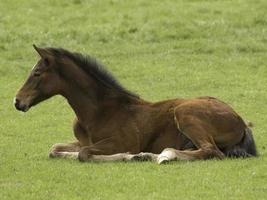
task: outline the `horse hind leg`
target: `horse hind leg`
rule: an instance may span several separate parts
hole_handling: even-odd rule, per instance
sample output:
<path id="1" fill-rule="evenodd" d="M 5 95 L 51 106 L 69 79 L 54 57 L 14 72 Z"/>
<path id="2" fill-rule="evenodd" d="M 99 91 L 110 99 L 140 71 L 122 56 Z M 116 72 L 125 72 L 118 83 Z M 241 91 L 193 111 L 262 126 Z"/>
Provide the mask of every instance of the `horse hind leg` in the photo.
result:
<path id="1" fill-rule="evenodd" d="M 212 127 L 197 117 L 189 114 L 187 115 L 179 116 L 179 112 L 175 111 L 175 122 L 179 131 L 180 132 L 190 139 L 197 149 L 195 150 L 179 150 L 168 148 L 166 149 L 158 156 L 157 161 L 159 164 L 164 163 L 168 161 L 175 160 L 201 160 L 213 158 L 223 159 L 225 156 L 219 149 L 215 143 L 213 138 L 210 132 L 212 132 Z"/>
<path id="2" fill-rule="evenodd" d="M 185 160 L 189 161 L 193 160 L 206 159 L 216 157 L 221 159 L 225 157 L 221 155 L 217 155 L 217 152 L 212 150 L 208 148 L 195 150 L 194 149 L 182 150 L 184 151 L 174 149 L 172 148 L 166 148 L 159 154 L 155 154 L 148 152 L 142 152 L 138 154 L 131 154 L 123 153 L 111 155 L 92 155 L 89 160 L 94 161 L 140 161 L 154 161 L 158 163 L 158 164 L 162 164 L 166 163 L 170 161 L 181 160 Z"/>
<path id="3" fill-rule="evenodd" d="M 162 164 L 166 163 L 170 161 L 183 160 L 187 161 L 200 160 L 214 158 L 223 159 L 224 157 L 223 153 L 219 152 L 218 151 L 217 149 L 209 148 L 203 148 L 203 147 L 196 150 L 178 150 L 171 148 L 167 148 L 163 150 L 161 154 L 159 154 L 157 158 L 157 162 L 158 164 Z"/>

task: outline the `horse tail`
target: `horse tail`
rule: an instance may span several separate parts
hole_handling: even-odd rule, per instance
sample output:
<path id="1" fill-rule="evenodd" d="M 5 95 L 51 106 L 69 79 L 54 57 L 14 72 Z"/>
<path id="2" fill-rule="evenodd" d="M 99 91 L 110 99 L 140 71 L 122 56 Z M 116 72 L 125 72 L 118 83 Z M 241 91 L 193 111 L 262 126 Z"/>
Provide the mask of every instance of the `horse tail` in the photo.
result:
<path id="1" fill-rule="evenodd" d="M 234 158 L 243 157 L 243 158 L 257 156 L 257 151 L 254 139 L 252 134 L 252 130 L 248 127 L 246 127 L 245 130 L 244 135 L 241 141 L 237 144 L 233 146 L 233 147 L 226 150 L 225 150 L 224 154 L 228 157 L 236 157 Z"/>

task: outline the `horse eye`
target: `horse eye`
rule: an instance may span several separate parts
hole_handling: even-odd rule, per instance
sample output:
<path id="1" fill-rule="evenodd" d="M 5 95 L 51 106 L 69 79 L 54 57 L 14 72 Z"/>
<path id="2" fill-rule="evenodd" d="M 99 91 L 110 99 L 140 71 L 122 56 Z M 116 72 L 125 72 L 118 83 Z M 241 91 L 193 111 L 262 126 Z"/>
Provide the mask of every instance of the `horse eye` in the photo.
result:
<path id="1" fill-rule="evenodd" d="M 48 58 L 44 58 L 44 62 L 45 66 L 48 66 L 49 65 L 49 61 Z"/>

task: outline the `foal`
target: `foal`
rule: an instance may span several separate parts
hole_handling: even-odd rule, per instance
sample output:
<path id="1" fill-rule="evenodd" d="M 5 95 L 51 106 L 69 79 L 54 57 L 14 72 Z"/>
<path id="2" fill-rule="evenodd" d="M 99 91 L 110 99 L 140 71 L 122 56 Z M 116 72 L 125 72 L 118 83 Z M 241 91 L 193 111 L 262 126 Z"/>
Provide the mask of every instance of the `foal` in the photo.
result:
<path id="1" fill-rule="evenodd" d="M 76 114 L 73 129 L 76 141 L 72 143 L 53 145 L 49 157 L 72 157 L 77 158 L 81 161 L 96 160 L 152 160 L 162 163 L 172 160 L 190 160 L 216 158 L 222 159 L 226 156 L 231 157 L 248 157 L 257 155 L 256 149 L 251 130 L 231 107 L 216 98 L 210 97 L 202 97 L 190 99 L 175 99 L 152 103 L 144 100 L 135 94 L 127 90 L 118 83 L 114 77 L 92 58 L 88 57 L 62 49 L 50 48 L 40 48 L 33 46 L 41 58 L 34 67 L 25 83 L 18 92 L 14 101 L 16 109 L 26 112 L 33 106 L 55 95 L 63 95 Z"/>

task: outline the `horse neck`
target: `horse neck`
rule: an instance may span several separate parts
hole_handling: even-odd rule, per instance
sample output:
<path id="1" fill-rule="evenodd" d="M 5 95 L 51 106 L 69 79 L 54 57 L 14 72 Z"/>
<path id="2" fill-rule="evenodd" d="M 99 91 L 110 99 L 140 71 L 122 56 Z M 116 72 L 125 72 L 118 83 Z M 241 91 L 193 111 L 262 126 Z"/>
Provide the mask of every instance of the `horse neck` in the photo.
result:
<path id="1" fill-rule="evenodd" d="M 87 93 L 80 88 L 73 85 L 66 88 L 66 89 L 62 95 L 66 98 L 69 104 L 75 113 L 79 121 L 84 122 L 90 121 L 93 119 L 97 112 L 99 108 L 98 103 L 95 97 L 92 92 L 91 90 L 90 93 Z"/>
<path id="2" fill-rule="evenodd" d="M 89 124 L 95 121 L 100 112 L 102 114 L 107 113 L 113 113 L 114 110 L 117 110 L 123 106 L 121 105 L 127 103 L 128 105 L 132 103 L 138 103 L 139 99 L 122 94 L 118 91 L 108 88 L 98 83 L 94 80 L 87 80 L 90 82 L 86 86 L 77 84 L 74 80 L 81 82 L 81 78 L 77 77 L 73 77 L 73 81 L 66 81 L 66 86 L 61 94 L 63 96 L 66 98 L 69 104 L 75 113 L 79 121 L 85 124 Z"/>
<path id="3" fill-rule="evenodd" d="M 73 63 L 68 62 L 67 65 L 70 65 L 62 68 L 61 75 L 64 76 L 65 82 L 61 95 L 65 97 L 77 116 L 78 120 L 86 124 L 94 121 L 99 112 L 103 112 L 103 110 L 107 113 L 111 113 L 110 110 L 115 110 L 120 107 L 127 102 L 128 105 L 132 103 L 137 104 L 142 100 L 138 98 L 130 96 L 126 94 L 122 94 L 121 91 L 117 90 L 113 88 L 108 88 L 93 78 L 84 73 L 82 70 Z"/>
<path id="4" fill-rule="evenodd" d="M 97 85 L 95 81 L 89 77 L 76 65 L 68 60 L 63 60 L 59 75 L 60 75 L 64 83 L 62 85 L 62 89 L 60 94 L 65 97 L 77 116 L 78 120 L 82 122 L 86 122 L 92 120 L 96 114 L 99 108 L 99 103 L 97 100 Z"/>
<path id="5" fill-rule="evenodd" d="M 89 125 L 95 122 L 96 119 L 98 119 L 99 114 L 104 115 L 112 114 L 116 111 L 120 110 L 124 104 L 130 105 L 131 104 L 139 104 L 140 100 L 134 98 L 120 95 L 113 91 L 110 91 L 106 89 L 100 87 L 96 90 L 100 90 L 101 92 L 105 91 L 105 94 L 101 93 L 101 97 L 99 97 L 98 91 L 88 89 L 89 92 L 84 91 L 83 89 L 71 86 L 73 87 L 69 87 L 69 90 L 65 93 L 64 97 L 68 100 L 69 105 L 71 106 L 75 113 L 79 121 L 85 124 Z"/>

